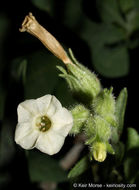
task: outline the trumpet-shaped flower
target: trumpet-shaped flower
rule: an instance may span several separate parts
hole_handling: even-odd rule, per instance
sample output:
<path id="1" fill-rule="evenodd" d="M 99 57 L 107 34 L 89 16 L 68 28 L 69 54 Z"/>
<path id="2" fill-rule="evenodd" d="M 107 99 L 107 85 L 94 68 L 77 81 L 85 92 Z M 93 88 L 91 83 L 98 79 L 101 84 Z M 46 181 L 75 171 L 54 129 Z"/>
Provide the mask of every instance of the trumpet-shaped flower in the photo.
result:
<path id="1" fill-rule="evenodd" d="M 19 104 L 18 109 L 17 107 L 18 117 L 18 123 L 16 127 L 15 135 L 15 139 L 16 143 L 20 145 L 22 148 L 27 149 L 31 149 L 36 148 L 45 153 L 52 155 L 56 153 L 60 150 L 64 143 L 65 138 L 68 134 L 72 127 L 73 123 L 73 119 L 71 114 L 66 108 L 62 107 L 61 103 L 57 100 L 55 96 L 50 95 L 46 95 L 42 97 L 37 99 L 35 99 L 27 100 Z"/>

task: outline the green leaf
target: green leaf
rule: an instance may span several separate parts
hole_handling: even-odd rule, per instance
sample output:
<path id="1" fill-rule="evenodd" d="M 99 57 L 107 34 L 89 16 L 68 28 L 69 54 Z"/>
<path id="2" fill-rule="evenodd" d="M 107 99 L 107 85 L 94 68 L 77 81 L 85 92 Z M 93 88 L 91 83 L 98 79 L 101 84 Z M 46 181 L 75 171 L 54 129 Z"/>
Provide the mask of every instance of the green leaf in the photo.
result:
<path id="1" fill-rule="evenodd" d="M 124 171 L 125 177 L 128 183 L 134 183 L 139 174 L 139 159 L 138 161 L 139 155 L 139 147 L 135 148 L 133 148 L 129 150 L 126 156 L 124 163 Z"/>
<path id="2" fill-rule="evenodd" d="M 77 163 L 70 171 L 68 175 L 68 178 L 72 178 L 77 177 L 85 172 L 89 167 L 89 163 L 88 156 L 84 156 L 81 160 L 77 162 Z"/>
<path id="3" fill-rule="evenodd" d="M 51 182 L 61 182 L 67 180 L 66 173 L 59 165 L 59 162 L 51 157 L 43 153 L 41 153 L 37 151 L 30 151 L 27 156 L 28 161 L 28 165 L 30 178 L 32 182 L 46 182 L 44 181 Z"/>
<path id="4" fill-rule="evenodd" d="M 58 74 L 56 68 L 56 64 L 60 63 L 59 62 L 59 60 L 52 55 L 46 53 L 48 52 L 45 51 L 39 51 L 41 52 L 37 52 L 29 56 L 28 60 L 27 58 L 28 64 L 26 76 L 26 81 L 24 86 L 25 92 L 25 97 L 28 98 L 37 98 L 46 94 L 52 94 L 58 82 Z"/>
<path id="5" fill-rule="evenodd" d="M 129 57 L 128 52 L 126 46 L 122 45 L 122 43 L 125 43 L 125 37 L 126 33 L 121 29 L 118 27 L 112 25 L 102 24 L 98 24 L 91 22 L 88 21 L 82 30 L 81 35 L 87 42 L 91 49 L 92 58 L 94 67 L 95 67 L 96 71 L 103 75 L 103 76 L 112 78 L 117 77 L 119 77 L 127 75 L 129 71 Z"/>
<path id="6" fill-rule="evenodd" d="M 130 37 L 132 33 L 138 30 L 139 30 L 139 21 L 138 23 L 139 19 L 139 11 L 133 10 L 129 12 L 126 16 L 126 22 L 127 20 L 126 24 L 127 36 Z"/>
<path id="7" fill-rule="evenodd" d="M 4 49 L 3 48 L 4 46 L 3 45 L 6 38 L 6 36 L 9 30 L 8 29 L 9 25 L 9 21 L 7 17 L 5 16 L 7 15 L 1 14 L 0 15 L 0 81 L 1 79 L 1 78 L 3 70 L 5 59 L 4 55 L 3 54 Z"/>
<path id="8" fill-rule="evenodd" d="M 132 0 L 134 1 L 136 10 L 139 10 L 139 1 L 137 0 Z"/>
<path id="9" fill-rule="evenodd" d="M 118 134 L 121 135 L 123 129 L 124 121 L 124 117 L 126 108 L 127 100 L 127 94 L 128 96 L 127 91 L 127 89 L 125 88 L 123 89 L 122 89 L 116 101 L 116 116 L 118 124 Z"/>
<path id="10" fill-rule="evenodd" d="M 111 143 L 110 145 L 107 141 L 106 144 L 108 153 L 113 154 L 115 154 L 115 152 L 112 146 L 111 147 Z"/>
<path id="11" fill-rule="evenodd" d="M 81 36 L 84 40 L 85 39 L 92 49 L 93 46 L 94 48 L 103 46 L 105 44 L 113 44 L 119 42 L 123 40 L 125 40 L 125 31 L 119 27 L 111 24 L 102 23 L 98 24 L 89 20 L 86 19 L 86 23 L 85 21 L 83 28 L 82 26 Z"/>
<path id="12" fill-rule="evenodd" d="M 125 13 L 129 11 L 134 8 L 134 0 L 119 0 L 119 4 L 121 9 L 123 13 Z"/>
<path id="13" fill-rule="evenodd" d="M 0 39 L 3 40 L 3 39 L 6 35 L 7 34 L 7 30 L 9 23 L 9 21 L 7 17 L 5 16 L 7 15 L 1 14 L 0 15 L 0 30 L 1 28 L 0 33 Z M 1 40 L 0 42 L 1 44 Z"/>
<path id="14" fill-rule="evenodd" d="M 82 22 L 83 16 L 82 9 L 81 4 L 82 6 L 82 0 L 66 0 L 64 10 L 63 9 L 64 13 L 63 20 L 64 24 L 71 28 L 75 28 L 77 29 L 80 25 Z"/>
<path id="15" fill-rule="evenodd" d="M 95 48 L 92 57 L 93 55 L 93 61 L 95 69 L 101 74 L 106 77 L 113 78 L 124 76 L 128 74 L 129 70 L 129 59 L 128 52 L 126 48 L 127 47 L 122 46 L 118 46 L 113 48 L 108 48 L 104 46 L 103 46 L 99 48 Z"/>
<path id="16" fill-rule="evenodd" d="M 125 176 L 127 181 L 131 183 L 134 183 L 137 178 L 138 178 L 139 174 L 139 164 L 138 160 L 139 156 L 139 135 L 137 131 L 133 128 L 128 128 L 128 133 L 127 137 L 128 135 L 127 144 L 127 150 L 126 157 L 124 163 L 124 170 Z"/>
<path id="17" fill-rule="evenodd" d="M 12 63 L 11 73 L 13 78 L 15 78 L 17 81 L 22 80 L 23 84 L 25 84 L 26 78 L 27 64 L 27 60 L 22 58 L 23 57 L 19 57 L 19 58 L 14 59 Z"/>
<path id="18" fill-rule="evenodd" d="M 139 135 L 137 131 L 133 128 L 128 128 L 128 134 L 127 149 L 129 150 L 133 148 L 139 147 Z"/>
<path id="19" fill-rule="evenodd" d="M 119 140 L 119 135 L 117 129 L 117 127 L 112 127 L 111 130 L 111 138 L 112 144 L 115 143 L 113 144 L 117 144 Z"/>
<path id="20" fill-rule="evenodd" d="M 116 23 L 115 22 L 119 24 L 124 25 L 124 22 L 120 13 L 118 5 L 118 1 L 112 0 L 97 0 L 97 6 L 101 17 L 104 22 L 112 23 Z"/>
<path id="21" fill-rule="evenodd" d="M 117 165 L 120 165 L 122 162 L 125 152 L 125 145 L 121 142 L 119 141 L 118 143 L 113 145 L 113 147 L 115 151 L 115 157 Z"/>
<path id="22" fill-rule="evenodd" d="M 3 167 L 10 163 L 15 153 L 15 149 L 13 136 L 12 123 L 13 122 L 8 123 L 10 122 L 4 121 L 4 125 L 3 123 L 0 135 L 0 167 Z"/>
<path id="23" fill-rule="evenodd" d="M 31 0 L 34 6 L 35 6 L 41 10 L 48 12 L 52 17 L 54 10 L 54 0 Z"/>

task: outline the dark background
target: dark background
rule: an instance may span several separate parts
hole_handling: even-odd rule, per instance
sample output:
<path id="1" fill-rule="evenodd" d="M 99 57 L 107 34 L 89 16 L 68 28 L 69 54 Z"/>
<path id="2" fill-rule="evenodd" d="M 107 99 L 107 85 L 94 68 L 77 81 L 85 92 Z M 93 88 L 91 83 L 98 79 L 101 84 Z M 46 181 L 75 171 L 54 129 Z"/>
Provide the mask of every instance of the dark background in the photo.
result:
<path id="1" fill-rule="evenodd" d="M 24 89 L 24 84 L 19 76 L 18 80 L 13 77 L 12 73 L 13 69 L 13 60 L 18 57 L 23 57 L 25 58 L 31 54 L 37 51 L 42 51 L 49 55 L 51 53 L 46 50 L 44 46 L 36 39 L 30 35 L 26 33 L 20 33 L 19 29 L 24 18 L 29 12 L 32 12 L 38 21 L 63 44 L 66 50 L 70 47 L 73 51 L 76 58 L 80 62 L 96 73 L 101 81 L 103 87 L 108 87 L 113 86 L 114 90 L 114 96 L 117 97 L 119 93 L 122 88 L 127 87 L 128 93 L 128 100 L 125 118 L 125 122 L 124 129 L 122 137 L 123 142 L 126 142 L 127 134 L 126 127 L 133 127 L 137 129 L 138 113 L 138 109 L 137 105 L 138 101 L 138 59 L 139 47 L 138 45 L 132 49 L 128 48 L 129 62 L 130 64 L 128 73 L 122 76 L 116 77 L 108 77 L 98 72 L 92 63 L 91 53 L 92 53 L 88 44 L 84 39 L 80 37 L 80 29 L 76 31 L 76 27 L 68 27 L 68 20 L 66 25 L 63 21 L 66 0 L 54 1 L 53 16 L 47 12 L 41 10 L 35 6 L 32 2 L 28 0 L 22 1 L 2 1 L 0 4 L 0 15 L 4 15 L 6 17 L 8 25 L 4 39 L 2 43 L 0 56 L 2 57 L 0 64 L 0 76 L 0 84 L 5 94 L 5 101 L 3 115 L 1 122 L 0 132 L 2 135 L 2 126 L 7 123 L 11 125 L 11 137 L 13 140 L 17 118 L 16 111 L 17 105 L 27 97 L 32 96 L 27 94 Z M 37 189 L 36 184 L 31 184 L 29 180 L 25 156 L 25 154 L 19 147 L 14 144 L 15 148 L 14 153 L 11 158 L 11 159 L 4 163 L 1 166 L 0 172 L 1 176 L 7 175 L 10 176 L 10 180 L 5 182 L 5 185 L 1 188 L 14 189 L 23 189 L 27 188 L 31 189 Z M 84 0 L 82 2 L 82 7 L 85 17 L 87 17 L 95 22 L 100 23 L 102 22 L 101 18 L 98 12 L 96 0 L 91 5 L 91 0 L 86 1 Z M 66 143 L 67 147 L 71 145 L 69 141 L 73 139 L 70 136 Z M 8 152 L 10 152 L 10 146 L 5 146 Z M 65 150 L 66 149 L 62 149 L 62 155 Z M 137 30 L 135 34 L 138 34 Z M 35 90 L 39 92 L 39 89 Z M 8 154 L 5 155 L 8 157 Z M 72 12 L 72 8 L 70 11 Z M 132 37 L 134 37 L 134 33 Z M 101 51 L 100 54 L 101 57 Z M 27 69 L 28 72 L 28 66 Z"/>

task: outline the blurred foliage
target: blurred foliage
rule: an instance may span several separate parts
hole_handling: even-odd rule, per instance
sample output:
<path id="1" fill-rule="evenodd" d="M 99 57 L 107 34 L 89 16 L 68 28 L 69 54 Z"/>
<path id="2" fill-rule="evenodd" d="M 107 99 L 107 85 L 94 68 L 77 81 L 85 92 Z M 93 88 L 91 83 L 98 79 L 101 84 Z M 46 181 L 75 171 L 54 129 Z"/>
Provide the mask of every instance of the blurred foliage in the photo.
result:
<path id="1" fill-rule="evenodd" d="M 35 151 L 31 151 L 28 153 L 27 151 L 27 155 L 29 171 L 30 178 L 32 182 L 46 182 L 44 181 L 53 182 L 58 182 L 65 181 L 67 178 L 67 174 L 62 169 L 59 165 L 58 160 L 53 159 L 52 157 L 42 153 Z"/>
<path id="2" fill-rule="evenodd" d="M 0 121 L 3 117 L 4 108 L 5 100 L 6 93 L 2 83 L 2 78 L 3 72 L 2 74 L 3 68 L 4 63 L 3 65 L 4 61 L 5 63 L 4 54 L 3 56 L 4 52 L 4 51 L 3 47 L 6 36 L 8 30 L 9 22 L 8 17 L 7 19 L 6 15 L 0 13 Z"/>
<path id="3" fill-rule="evenodd" d="M 127 153 L 124 163 L 124 170 L 125 176 L 127 181 L 131 183 L 137 182 L 139 178 L 139 165 L 138 161 L 139 155 L 139 135 L 135 129 L 133 128 L 128 128 L 128 132 L 127 147 L 127 151 L 126 155 Z"/>
<path id="4" fill-rule="evenodd" d="M 4 166 L 8 165 L 11 160 L 12 159 L 15 152 L 15 149 L 13 139 L 13 133 L 12 124 L 8 122 L 5 121 L 5 124 L 3 124 L 0 135 L 0 167 L 4 167 Z"/>
<path id="5" fill-rule="evenodd" d="M 139 133 L 133 128 L 127 128 L 132 119 L 137 120 L 134 114 L 137 100 L 132 93 L 135 92 L 136 80 L 133 80 L 129 90 L 128 117 L 124 122 L 125 111 L 127 100 L 127 92 L 126 88 L 123 89 L 116 100 L 117 114 L 117 119 L 119 123 L 119 129 L 113 128 L 112 145 L 115 151 L 115 156 L 111 155 L 102 163 L 98 163 L 93 160 L 89 160 L 85 150 L 77 163 L 69 173 L 69 179 L 67 179 L 67 172 L 63 171 L 59 165 L 59 159 L 65 155 L 71 145 L 71 140 L 67 141 L 70 145 L 61 151 L 57 156 L 51 157 L 36 151 L 27 151 L 26 154 L 14 143 L 14 132 L 17 120 L 16 111 L 17 105 L 22 101 L 26 99 L 39 97 L 49 93 L 54 95 L 61 101 L 62 105 L 68 107 L 76 103 L 74 99 L 71 97 L 70 92 L 64 80 L 58 78 L 58 72 L 56 65 L 62 64 L 59 60 L 46 50 L 33 38 L 27 34 L 19 34 L 18 30 L 24 17 L 28 10 L 34 11 L 33 13 L 39 21 L 46 24 L 61 41 L 65 47 L 71 47 L 80 60 L 88 60 L 82 64 L 90 67 L 90 69 L 98 73 L 100 78 L 104 79 L 105 83 L 109 85 L 114 81 L 117 89 L 116 93 L 118 94 L 120 88 L 128 84 L 123 83 L 131 77 L 131 68 L 135 71 L 133 63 L 134 53 L 139 47 L 139 0 L 97 0 L 93 1 L 77 0 L 64 0 L 60 1 L 48 0 L 35 0 L 25 1 L 20 1 L 21 6 L 15 9 L 16 5 L 12 1 L 12 6 L 6 4 L 5 9 L 0 12 L 0 190 L 9 189 L 13 184 L 13 189 L 19 189 L 19 184 L 24 181 L 23 187 L 20 187 L 24 189 L 28 188 L 26 181 L 29 181 L 33 190 L 37 189 L 38 183 L 51 181 L 58 183 L 58 189 L 68 189 L 74 178 L 80 182 L 89 179 L 96 183 L 138 183 L 139 177 L 139 166 L 138 162 L 139 156 Z M 15 10 L 18 12 L 14 15 Z M 86 49 L 87 53 L 82 50 Z M 19 12 L 20 18 L 17 16 Z M 15 185 L 12 181 L 16 181 Z"/>
<path id="6" fill-rule="evenodd" d="M 8 121 L 5 120 L 5 122 L 2 126 L 0 132 L 0 189 L 4 189 L 7 185 L 7 184 L 11 182 L 11 178 L 12 178 L 10 174 L 10 166 L 9 166 L 12 162 L 14 158 L 15 154 L 15 148 L 13 138 L 13 133 L 14 135 L 13 128 L 13 124 Z"/>
<path id="7" fill-rule="evenodd" d="M 76 162 L 76 164 L 69 173 L 68 176 L 68 178 L 73 178 L 77 177 L 86 171 L 89 167 L 89 161 L 87 156 L 84 156 L 80 161 L 79 160 L 77 164 Z"/>
<path id="8" fill-rule="evenodd" d="M 6 60 L 4 60 L 4 54 L 3 56 L 4 52 L 4 51 L 3 47 L 6 36 L 7 32 L 8 34 L 8 30 L 9 24 L 10 24 L 8 19 L 5 14 L 1 14 L 0 12 L 0 53 L 1 51 L 0 56 L 0 78 L 1 80 L 2 73 L 2 69 L 3 65 L 2 62 Z"/>
<path id="9" fill-rule="evenodd" d="M 40 1 L 36 0 L 31 0 L 34 5 L 41 10 L 48 12 L 52 17 L 54 11 L 54 9 L 53 11 L 54 7 L 54 0 L 38 0 Z"/>

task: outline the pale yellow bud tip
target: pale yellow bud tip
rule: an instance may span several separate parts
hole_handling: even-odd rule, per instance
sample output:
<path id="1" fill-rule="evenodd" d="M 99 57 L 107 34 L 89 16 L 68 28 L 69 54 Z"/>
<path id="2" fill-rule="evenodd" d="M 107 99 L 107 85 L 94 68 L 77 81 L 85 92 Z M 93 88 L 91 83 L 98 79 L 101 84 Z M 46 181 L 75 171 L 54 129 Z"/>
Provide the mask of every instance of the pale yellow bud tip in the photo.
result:
<path id="1" fill-rule="evenodd" d="M 100 142 L 96 142 L 95 144 L 94 142 L 93 149 L 93 156 L 95 160 L 99 162 L 103 162 L 106 158 L 107 153 L 106 150 L 106 145 L 105 144 Z"/>

